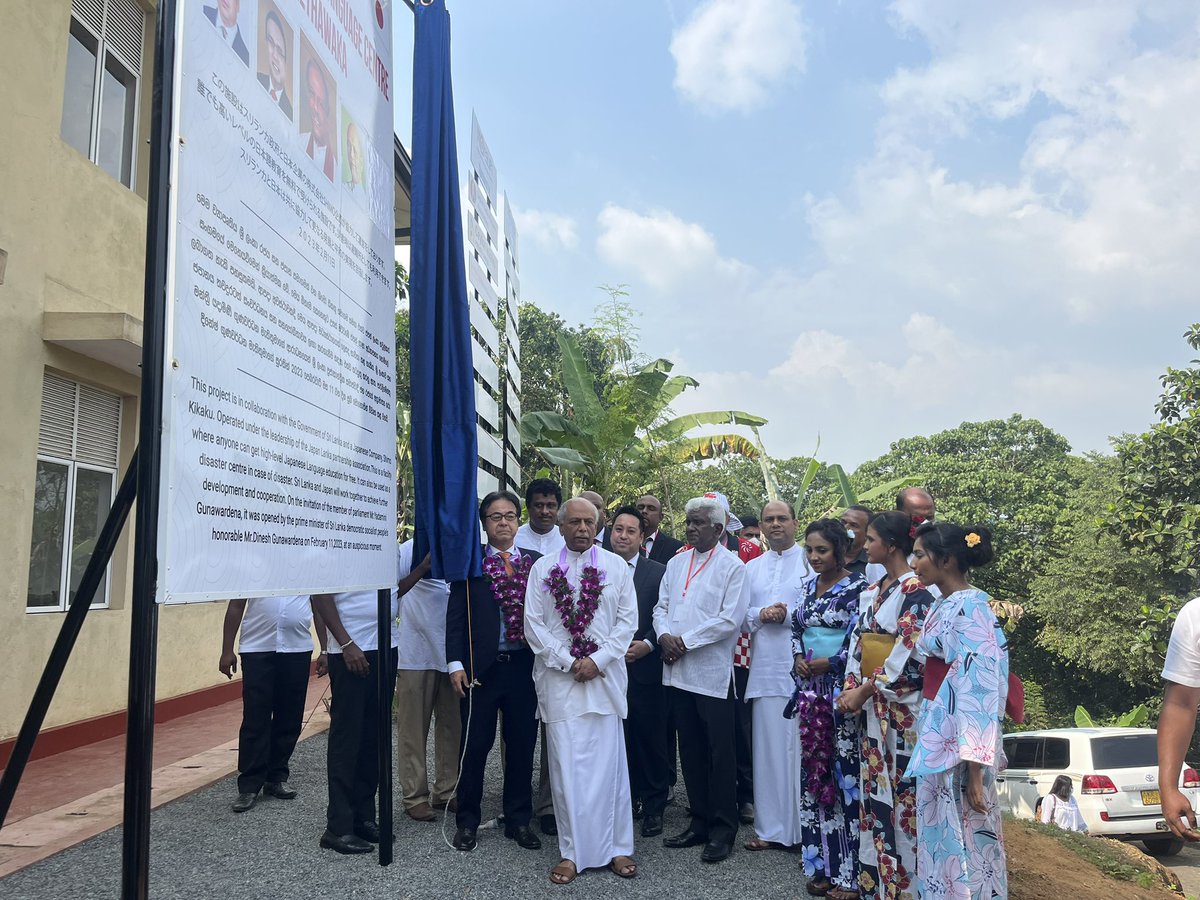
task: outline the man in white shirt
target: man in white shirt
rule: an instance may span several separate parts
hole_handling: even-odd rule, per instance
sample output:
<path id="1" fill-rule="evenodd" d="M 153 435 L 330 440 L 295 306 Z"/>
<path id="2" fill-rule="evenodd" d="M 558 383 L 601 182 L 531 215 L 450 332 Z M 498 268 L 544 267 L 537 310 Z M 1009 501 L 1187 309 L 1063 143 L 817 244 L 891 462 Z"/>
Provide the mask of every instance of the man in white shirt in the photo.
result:
<path id="1" fill-rule="evenodd" d="M 244 812 L 254 807 L 260 791 L 277 799 L 293 800 L 298 793 L 288 785 L 290 759 L 301 731 L 313 651 L 311 602 L 306 595 L 230 600 L 224 621 L 219 669 L 228 679 L 238 670 L 238 658 L 234 651 L 234 636 L 241 630 L 238 651 L 241 656 L 243 717 L 239 735 L 238 760 L 238 796 L 231 806 L 234 812 Z"/>
<path id="2" fill-rule="evenodd" d="M 580 497 L 589 501 L 596 507 L 600 516 L 600 524 L 594 539 L 595 544 L 606 549 L 610 549 L 606 528 L 607 504 L 603 496 L 596 491 L 589 490 L 579 493 Z"/>
<path id="3" fill-rule="evenodd" d="M 240 0 L 218 0 L 217 6 L 203 6 L 203 14 L 215 27 L 223 42 L 230 46 L 245 65 L 249 66 L 249 53 L 248 48 L 243 39 L 238 19 L 240 8 Z"/>
<path id="4" fill-rule="evenodd" d="M 446 617 L 449 587 L 447 582 L 426 577 L 431 569 L 429 556 L 414 566 L 412 557 L 414 542 L 410 540 L 400 546 L 399 571 L 406 574 L 399 584 L 400 601 L 396 715 L 397 771 L 406 815 L 417 821 L 434 821 L 435 813 L 451 804 L 456 785 L 461 726 L 458 698 L 449 680 L 445 655 Z M 427 748 L 431 718 L 435 721 L 434 742 L 435 772 L 431 799 L 427 767 Z"/>
<path id="5" fill-rule="evenodd" d="M 376 815 L 376 797 L 378 789 L 378 746 L 380 738 L 377 711 L 379 704 L 377 667 L 385 661 L 379 651 L 390 654 L 390 666 L 396 667 L 398 588 L 391 589 L 390 635 L 379 636 L 376 590 L 313 595 L 313 608 L 319 620 L 318 636 L 327 629 L 328 666 L 332 693 L 327 753 L 328 802 L 327 827 L 320 840 L 320 846 L 343 854 L 368 853 L 380 838 Z M 393 702 L 394 682 L 388 688 L 387 704 Z M 399 551 L 397 547 L 397 586 L 400 580 Z"/>
<path id="6" fill-rule="evenodd" d="M 309 59 L 305 69 L 305 87 L 304 98 L 310 114 L 310 131 L 300 133 L 300 143 L 305 153 L 323 172 L 329 180 L 333 182 L 336 163 L 335 116 L 332 99 L 326 76 L 320 65 L 313 59 Z"/>
<path id="7" fill-rule="evenodd" d="M 637 627 L 637 604 L 631 571 L 624 560 L 593 544 L 602 517 L 587 499 L 575 498 L 566 502 L 561 528 L 566 545 L 557 555 L 541 557 L 530 572 L 525 605 L 525 633 L 534 655 L 533 675 L 538 697 L 538 709 L 549 744 L 550 780 L 556 814 L 561 860 L 551 871 L 551 881 L 567 885 L 582 869 L 608 866 L 621 877 L 630 878 L 638 872 L 632 858 L 634 839 L 627 761 L 621 720 L 627 715 L 627 674 L 625 656 Z M 599 591 L 593 606 L 589 606 L 589 591 Z"/>
<path id="8" fill-rule="evenodd" d="M 287 64 L 290 48 L 284 30 L 282 19 L 273 8 L 267 13 L 264 23 L 264 42 L 267 53 L 266 65 L 258 75 L 258 81 L 267 91 L 271 98 L 290 120 L 293 114 L 289 90 Z"/>
<path id="9" fill-rule="evenodd" d="M 565 544 L 558 522 L 558 514 L 562 499 L 561 487 L 551 479 L 534 479 L 526 488 L 525 499 L 528 521 L 518 529 L 515 542 L 520 546 L 533 550 L 544 556 L 557 554 Z"/>
<path id="10" fill-rule="evenodd" d="M 745 568 L 737 555 L 722 548 L 726 512 L 718 500 L 699 496 L 685 505 L 687 539 L 692 549 L 675 556 L 667 565 L 654 615 L 654 625 L 665 665 L 663 676 L 678 733 L 681 764 L 693 813 L 689 828 L 664 842 L 664 847 L 677 848 L 705 845 L 700 858 L 706 862 L 718 862 L 728 857 L 739 826 L 734 728 L 733 649 L 746 613 Z"/>
<path id="11" fill-rule="evenodd" d="M 1180 789 L 1180 775 L 1196 724 L 1197 708 L 1200 704 L 1200 596 L 1188 602 L 1180 611 L 1173 626 L 1162 675 L 1166 683 L 1163 706 L 1158 723 L 1158 784 L 1161 795 L 1162 814 L 1171 830 L 1178 838 L 1188 842 L 1200 841 L 1200 834 L 1191 801 Z"/>
<path id="12" fill-rule="evenodd" d="M 799 731 L 794 721 L 782 716 L 795 687 L 792 672 L 791 616 L 800 600 L 799 584 L 811 573 L 804 552 L 796 542 L 797 523 L 790 504 L 774 500 L 762 508 L 761 523 L 769 548 L 766 554 L 746 563 L 747 609 L 744 630 L 751 633 L 751 659 L 745 701 L 751 703 L 755 817 L 755 838 L 744 845 L 750 850 L 792 846 L 800 842 L 800 771 L 801 753 Z"/>

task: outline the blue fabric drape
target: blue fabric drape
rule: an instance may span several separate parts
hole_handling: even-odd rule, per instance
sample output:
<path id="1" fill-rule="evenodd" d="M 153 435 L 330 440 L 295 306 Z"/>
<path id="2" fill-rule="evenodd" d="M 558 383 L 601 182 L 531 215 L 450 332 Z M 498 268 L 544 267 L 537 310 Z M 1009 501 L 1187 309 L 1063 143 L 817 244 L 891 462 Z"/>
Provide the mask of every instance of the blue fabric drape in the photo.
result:
<path id="1" fill-rule="evenodd" d="M 430 551 L 433 577 L 452 581 L 481 574 L 479 523 L 477 515 L 477 458 L 476 411 L 450 61 L 450 20 L 443 0 L 428 5 L 416 4 L 413 85 L 413 155 L 410 286 L 411 320 L 412 444 L 416 508 L 415 561 Z"/>

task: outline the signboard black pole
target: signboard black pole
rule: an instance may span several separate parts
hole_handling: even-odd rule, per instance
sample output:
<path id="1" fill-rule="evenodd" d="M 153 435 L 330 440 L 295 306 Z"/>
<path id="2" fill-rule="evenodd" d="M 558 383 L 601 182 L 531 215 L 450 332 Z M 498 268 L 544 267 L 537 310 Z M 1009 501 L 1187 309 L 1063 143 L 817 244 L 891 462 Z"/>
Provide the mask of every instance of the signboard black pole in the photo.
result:
<path id="1" fill-rule="evenodd" d="M 377 674 L 378 707 L 377 712 L 378 742 L 379 818 L 378 822 L 380 842 L 378 846 L 379 866 L 389 866 L 393 859 L 392 837 L 393 833 L 392 724 L 392 703 L 395 674 L 392 664 L 391 641 L 392 628 L 391 615 L 391 589 L 378 589 L 377 600 L 378 625 Z"/>
<path id="2" fill-rule="evenodd" d="M 140 425 L 132 596 L 122 859 L 122 899 L 145 900 L 148 896 L 150 817 L 158 611 L 156 598 L 166 302 L 167 298 L 175 43 L 177 0 L 159 0 L 155 44 L 148 198 Z"/>

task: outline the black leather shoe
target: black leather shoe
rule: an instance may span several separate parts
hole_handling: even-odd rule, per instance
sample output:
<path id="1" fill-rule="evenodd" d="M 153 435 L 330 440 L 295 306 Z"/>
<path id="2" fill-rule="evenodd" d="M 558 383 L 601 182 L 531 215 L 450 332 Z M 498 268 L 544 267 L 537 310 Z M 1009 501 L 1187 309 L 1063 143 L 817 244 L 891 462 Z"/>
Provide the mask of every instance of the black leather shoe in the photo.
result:
<path id="1" fill-rule="evenodd" d="M 378 825 L 375 821 L 365 821 L 358 824 L 355 828 L 355 834 L 360 838 L 374 844 L 380 843 L 380 831 Z M 395 834 L 393 833 L 391 842 L 395 843 Z"/>
<path id="2" fill-rule="evenodd" d="M 753 824 L 755 816 L 755 809 L 754 804 L 750 802 L 739 804 L 739 818 L 741 823 L 749 825 Z"/>
<path id="3" fill-rule="evenodd" d="M 707 838 L 697 834 L 689 828 L 683 832 L 673 837 L 663 839 L 663 847 L 674 849 L 692 847 L 707 843 Z"/>
<path id="4" fill-rule="evenodd" d="M 297 791 L 290 786 L 287 782 L 276 782 L 278 783 L 267 782 L 263 788 L 263 793 L 278 799 L 285 800 L 290 800 L 294 799 L 298 796 Z"/>
<path id="5" fill-rule="evenodd" d="M 373 848 L 370 843 L 353 834 L 337 836 L 327 829 L 320 838 L 320 846 L 327 849 L 331 849 L 341 854 L 357 854 L 370 853 Z"/>
<path id="6" fill-rule="evenodd" d="M 701 860 L 706 863 L 716 863 L 724 860 L 729 856 L 732 851 L 732 845 L 729 843 L 714 841 L 706 844 L 701 854 Z"/>
<path id="7" fill-rule="evenodd" d="M 542 842 L 528 825 L 521 826 L 507 826 L 504 833 L 506 837 L 514 840 L 520 846 L 525 849 L 536 850 L 542 848 Z"/>
<path id="8" fill-rule="evenodd" d="M 453 838 L 452 843 L 456 850 L 467 852 L 474 850 L 477 845 L 476 830 L 472 828 L 458 828 Z"/>
<path id="9" fill-rule="evenodd" d="M 632 816 L 635 821 L 643 817 L 644 810 L 642 801 L 636 799 L 632 801 Z"/>
<path id="10" fill-rule="evenodd" d="M 653 837 L 659 835 L 663 832 L 663 824 L 662 817 L 650 814 L 646 814 L 642 822 L 641 833 L 642 837 Z"/>
<path id="11" fill-rule="evenodd" d="M 254 807 L 257 801 L 258 793 L 243 792 L 239 794 L 235 801 L 231 805 L 232 812 L 239 813 L 247 811 Z"/>
<path id="12" fill-rule="evenodd" d="M 539 826 L 542 833 L 547 836 L 557 836 L 558 832 L 556 819 L 553 814 L 540 816 Z"/>

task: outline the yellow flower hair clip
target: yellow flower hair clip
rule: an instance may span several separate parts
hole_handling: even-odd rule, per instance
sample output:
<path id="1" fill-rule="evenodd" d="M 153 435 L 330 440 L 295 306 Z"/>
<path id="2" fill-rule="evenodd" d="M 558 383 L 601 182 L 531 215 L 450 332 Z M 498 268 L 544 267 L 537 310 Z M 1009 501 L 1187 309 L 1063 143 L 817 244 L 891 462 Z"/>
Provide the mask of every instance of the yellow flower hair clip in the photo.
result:
<path id="1" fill-rule="evenodd" d="M 973 548 L 979 545 L 982 541 L 980 535 L 974 532 L 966 534 L 965 541 L 968 547 Z"/>

